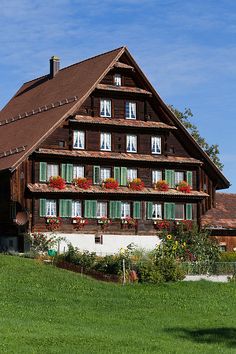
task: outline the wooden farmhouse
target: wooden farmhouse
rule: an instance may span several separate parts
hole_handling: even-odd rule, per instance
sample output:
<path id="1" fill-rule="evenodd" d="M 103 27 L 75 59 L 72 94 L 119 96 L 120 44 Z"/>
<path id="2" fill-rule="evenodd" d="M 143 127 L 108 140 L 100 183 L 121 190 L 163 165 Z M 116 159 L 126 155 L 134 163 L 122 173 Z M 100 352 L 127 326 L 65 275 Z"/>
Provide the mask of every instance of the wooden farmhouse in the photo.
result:
<path id="1" fill-rule="evenodd" d="M 63 237 L 77 247 L 102 254 L 116 252 L 121 248 L 131 244 L 146 248 L 152 248 L 158 243 L 157 230 L 162 221 L 172 221 L 193 220 L 200 224 L 202 216 L 210 209 L 214 207 L 216 202 L 216 190 L 228 188 L 229 182 L 187 131 L 159 96 L 125 46 L 61 69 L 59 58 L 51 57 L 49 74 L 25 83 L 2 110 L 0 114 L 0 248 L 24 250 L 24 232 L 50 232 L 56 229 L 56 234 Z"/>

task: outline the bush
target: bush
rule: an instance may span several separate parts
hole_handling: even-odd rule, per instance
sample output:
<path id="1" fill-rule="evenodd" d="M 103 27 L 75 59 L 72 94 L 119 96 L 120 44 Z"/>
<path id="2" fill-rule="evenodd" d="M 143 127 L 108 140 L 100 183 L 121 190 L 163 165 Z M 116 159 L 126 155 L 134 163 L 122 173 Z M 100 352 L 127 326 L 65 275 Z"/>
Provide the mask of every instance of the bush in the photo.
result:
<path id="1" fill-rule="evenodd" d="M 29 234 L 25 235 L 26 239 L 30 246 L 30 251 L 31 253 L 36 255 L 39 253 L 43 252 L 47 252 L 49 249 L 54 247 L 57 243 L 59 239 L 55 236 L 51 236 L 49 237 L 42 233 L 31 233 L 33 234 Z"/>
<path id="2" fill-rule="evenodd" d="M 96 256 L 95 252 L 90 253 L 89 251 L 80 252 L 78 248 L 71 246 L 73 245 L 69 243 L 67 252 L 58 256 L 56 259 L 57 264 L 59 262 L 65 261 L 82 267 L 85 269 L 89 269 L 93 268 L 95 262 Z"/>
<path id="3" fill-rule="evenodd" d="M 156 268 L 159 272 L 164 282 L 174 281 L 183 280 L 185 277 L 185 273 L 178 263 L 171 257 L 164 257 L 160 258 L 156 258 Z"/>
<path id="4" fill-rule="evenodd" d="M 220 256 L 220 261 L 223 262 L 236 262 L 236 252 L 222 252 Z"/>

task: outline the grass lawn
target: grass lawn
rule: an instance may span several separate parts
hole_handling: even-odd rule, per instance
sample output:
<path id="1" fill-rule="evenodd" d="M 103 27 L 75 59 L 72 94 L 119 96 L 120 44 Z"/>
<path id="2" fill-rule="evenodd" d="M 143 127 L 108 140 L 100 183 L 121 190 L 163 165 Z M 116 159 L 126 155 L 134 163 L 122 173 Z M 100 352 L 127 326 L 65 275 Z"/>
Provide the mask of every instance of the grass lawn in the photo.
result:
<path id="1" fill-rule="evenodd" d="M 37 261 L 8 256 L 0 256 L 0 353 L 83 353 L 202 353 L 236 353 L 236 284 L 220 284 L 204 282 L 192 283 L 177 283 L 158 286 L 146 285 L 132 285 L 124 286 L 99 282 L 74 273 L 38 263 Z"/>

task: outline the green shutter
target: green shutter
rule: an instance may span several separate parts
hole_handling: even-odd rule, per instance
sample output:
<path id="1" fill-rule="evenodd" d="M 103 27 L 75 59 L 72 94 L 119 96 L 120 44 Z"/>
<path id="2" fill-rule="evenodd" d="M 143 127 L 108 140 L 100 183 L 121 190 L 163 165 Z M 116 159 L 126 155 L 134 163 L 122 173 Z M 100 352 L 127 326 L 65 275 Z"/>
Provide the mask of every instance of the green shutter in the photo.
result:
<path id="1" fill-rule="evenodd" d="M 40 214 L 39 212 L 40 216 L 41 217 L 47 216 L 46 215 L 46 199 L 41 199 L 39 200 L 40 204 L 40 208 L 39 206 Z"/>
<path id="2" fill-rule="evenodd" d="M 61 176 L 65 181 L 66 179 L 66 164 L 61 164 Z"/>
<path id="3" fill-rule="evenodd" d="M 93 183 L 96 184 L 100 184 L 100 166 L 93 166 Z"/>
<path id="4" fill-rule="evenodd" d="M 152 202 L 148 202 L 146 203 L 147 209 L 147 219 L 152 219 L 153 209 L 153 203 Z"/>
<path id="5" fill-rule="evenodd" d="M 123 186 L 126 186 L 127 184 L 127 168 L 125 167 L 121 167 L 121 183 L 119 183 Z"/>
<path id="6" fill-rule="evenodd" d="M 121 217 L 121 201 L 117 201 L 115 202 L 116 204 L 116 209 L 115 207 L 116 211 L 115 214 L 115 218 L 120 219 Z"/>
<path id="7" fill-rule="evenodd" d="M 186 220 L 192 220 L 193 219 L 192 210 L 192 204 L 186 204 Z"/>
<path id="8" fill-rule="evenodd" d="M 170 188 L 174 188 L 175 186 L 175 174 L 174 170 L 165 170 L 165 179 L 169 185 Z"/>
<path id="9" fill-rule="evenodd" d="M 92 218 L 96 218 L 97 216 L 97 201 L 93 200 L 91 202 L 91 216 Z"/>
<path id="10" fill-rule="evenodd" d="M 193 175 L 192 171 L 187 171 L 186 174 L 186 179 L 188 184 L 192 187 L 193 183 Z"/>
<path id="11" fill-rule="evenodd" d="M 138 219 L 142 218 L 141 217 L 141 202 L 137 201 L 134 201 L 133 204 L 133 218 Z"/>
<path id="12" fill-rule="evenodd" d="M 109 206 L 109 217 L 112 219 L 114 219 L 115 216 L 113 215 L 115 215 L 114 210 L 115 201 L 110 201 Z"/>
<path id="13" fill-rule="evenodd" d="M 71 217 L 72 215 L 72 200 L 66 199 L 60 199 L 59 202 L 59 213 L 60 217 Z"/>
<path id="14" fill-rule="evenodd" d="M 117 219 L 121 218 L 121 202 L 119 201 L 110 201 L 109 206 L 109 217 L 113 219 Z"/>
<path id="15" fill-rule="evenodd" d="M 47 163 L 45 162 L 40 162 L 40 169 L 39 178 L 40 182 L 46 182 L 47 180 Z"/>
<path id="16" fill-rule="evenodd" d="M 174 220 L 175 218 L 175 204 L 173 203 L 164 203 L 164 218 L 168 220 Z"/>
<path id="17" fill-rule="evenodd" d="M 86 218 L 96 218 L 97 208 L 97 201 L 91 200 L 85 200 L 85 204 L 84 215 Z"/>
<path id="18" fill-rule="evenodd" d="M 73 164 L 67 164 L 66 167 L 66 181 L 67 183 L 71 183 L 73 178 Z"/>
<path id="19" fill-rule="evenodd" d="M 114 167 L 114 178 L 119 184 L 120 186 L 121 182 L 121 171 L 120 167 Z"/>
<path id="20" fill-rule="evenodd" d="M 90 218 L 90 202 L 89 200 L 85 200 L 84 203 L 84 217 L 86 218 Z"/>

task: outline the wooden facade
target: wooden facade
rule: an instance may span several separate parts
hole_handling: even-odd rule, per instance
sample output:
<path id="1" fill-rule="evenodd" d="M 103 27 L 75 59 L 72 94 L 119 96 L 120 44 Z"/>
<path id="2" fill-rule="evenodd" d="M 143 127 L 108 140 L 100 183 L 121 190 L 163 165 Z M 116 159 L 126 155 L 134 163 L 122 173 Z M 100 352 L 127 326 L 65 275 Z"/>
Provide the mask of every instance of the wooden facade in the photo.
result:
<path id="1" fill-rule="evenodd" d="M 69 98 L 61 103 L 63 110 L 63 118 L 58 117 L 58 123 L 50 127 L 35 141 L 29 153 L 22 157 L 15 168 L 2 169 L 1 200 L 0 230 L 2 237 L 11 234 L 20 235 L 24 232 L 47 231 L 47 210 L 43 216 L 39 206 L 43 201 L 55 201 L 57 217 L 61 217 L 62 221 L 60 232 L 78 234 L 96 234 L 102 230 L 98 221 L 101 215 L 87 214 L 88 201 L 106 202 L 105 216 L 113 221 L 110 226 L 101 232 L 116 235 L 156 235 L 155 220 L 167 218 L 169 205 L 174 205 L 175 210 L 183 208 L 183 213 L 177 219 L 190 219 L 199 223 L 203 215 L 215 205 L 215 190 L 228 187 L 228 182 L 190 138 L 188 133 L 177 123 L 173 115 L 163 103 L 158 102 L 159 98 L 126 49 L 123 48 L 109 66 L 104 64 L 104 74 L 88 91 L 81 104 L 77 104 L 71 109 Z M 167 192 L 159 192 L 153 188 L 153 171 L 158 171 L 161 179 L 175 178 L 180 175 L 191 184 L 191 193 L 178 192 L 174 183 Z M 75 230 L 72 220 L 72 215 L 59 215 L 64 201 L 77 201 L 81 203 L 80 216 L 90 220 L 82 230 Z M 80 166 L 84 177 L 92 180 L 92 188 L 83 191 L 73 186 L 73 176 L 68 177 L 65 171 L 66 167 L 72 174 L 76 166 Z M 135 228 L 124 228 L 121 212 L 114 216 L 111 209 L 115 204 L 111 202 L 129 203 L 127 215 L 138 220 Z M 126 178 L 121 176 L 118 181 L 120 185 L 116 191 L 104 190 L 101 185 L 102 181 L 101 175 L 99 181 L 95 180 L 95 173 L 103 173 L 118 179 L 117 174 L 126 174 Z M 50 188 L 48 178 L 42 178 L 42 168 L 48 176 L 49 167 L 66 180 L 66 188 L 62 191 Z M 143 191 L 133 191 L 128 187 L 127 172 L 134 169 L 136 174 L 145 184 Z M 156 218 L 147 214 L 151 203 L 159 204 L 160 215 Z M 83 147 L 75 147 L 75 131 L 83 137 Z M 101 145 L 104 134 L 109 135 L 109 146 L 105 150 Z M 40 115 L 54 110 L 54 104 L 43 111 L 41 107 L 36 119 L 40 120 Z M 104 117 L 102 110 L 105 101 L 108 102 L 109 117 Z M 61 75 L 65 76 L 66 70 L 64 69 L 50 79 L 51 83 Z M 132 148 L 136 151 L 130 151 L 128 144 L 130 136 L 134 137 Z M 153 141 L 158 141 L 158 153 L 154 152 Z M 68 86 L 65 98 L 74 96 Z M 19 223 L 18 218 L 25 211 L 25 220 Z M 127 117 L 127 109 L 133 109 L 131 116 Z M 73 75 L 68 68 L 67 76 Z M 61 109 L 59 104 L 55 110 Z M 40 107 L 40 103 L 33 106 Z M 45 125 L 50 123 L 50 118 Z M 114 80 L 118 77 L 118 83 Z"/>

